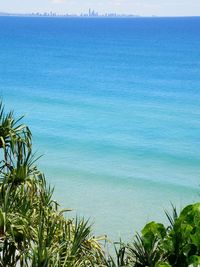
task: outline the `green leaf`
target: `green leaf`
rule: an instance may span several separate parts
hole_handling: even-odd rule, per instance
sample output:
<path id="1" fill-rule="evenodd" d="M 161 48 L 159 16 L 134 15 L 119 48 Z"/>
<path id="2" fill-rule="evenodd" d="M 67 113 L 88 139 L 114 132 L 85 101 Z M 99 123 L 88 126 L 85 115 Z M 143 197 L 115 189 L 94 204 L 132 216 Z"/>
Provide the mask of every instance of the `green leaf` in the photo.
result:
<path id="1" fill-rule="evenodd" d="M 156 237 L 154 236 L 156 236 L 161 239 L 163 239 L 166 235 L 166 230 L 163 224 L 159 223 L 157 223 L 153 221 L 153 222 L 148 223 L 144 228 L 143 227 L 142 234 L 143 238 L 149 238 L 151 239 Z"/>
<path id="2" fill-rule="evenodd" d="M 191 265 L 193 266 L 191 267 L 199 267 L 200 265 L 200 256 L 196 255 L 194 255 L 190 257 L 188 261 L 188 264 Z"/>
<path id="3" fill-rule="evenodd" d="M 160 263 L 156 263 L 155 267 L 171 267 L 173 266 L 168 263 L 164 262 L 158 262 Z"/>

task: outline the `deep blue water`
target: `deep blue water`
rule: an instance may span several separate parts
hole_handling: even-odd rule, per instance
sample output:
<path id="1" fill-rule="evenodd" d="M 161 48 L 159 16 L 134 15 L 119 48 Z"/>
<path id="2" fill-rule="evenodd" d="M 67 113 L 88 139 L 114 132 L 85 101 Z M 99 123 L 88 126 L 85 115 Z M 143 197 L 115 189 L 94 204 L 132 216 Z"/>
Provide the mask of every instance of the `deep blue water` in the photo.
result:
<path id="1" fill-rule="evenodd" d="M 55 187 L 55 197 L 66 207 L 73 208 L 77 213 L 91 218 L 95 223 L 96 233 L 108 233 L 112 238 L 119 235 L 126 236 L 141 228 L 142 224 L 152 219 L 163 220 L 163 209 L 170 208 L 170 200 L 180 208 L 185 204 L 199 199 L 200 165 L 200 18 L 150 18 L 128 19 L 103 19 L 0 17 L 0 93 L 8 110 L 13 108 L 17 114 L 26 114 L 26 121 L 31 127 L 34 138 L 34 145 L 39 154 L 45 154 L 38 165 L 47 174 L 48 180 Z"/>

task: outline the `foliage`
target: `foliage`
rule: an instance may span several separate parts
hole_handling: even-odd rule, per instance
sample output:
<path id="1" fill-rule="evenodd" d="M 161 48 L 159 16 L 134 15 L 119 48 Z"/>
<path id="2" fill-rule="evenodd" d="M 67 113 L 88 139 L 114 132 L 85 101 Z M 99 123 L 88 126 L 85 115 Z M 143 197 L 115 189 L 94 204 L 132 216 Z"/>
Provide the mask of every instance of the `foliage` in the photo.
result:
<path id="1" fill-rule="evenodd" d="M 121 267 L 125 266 L 134 267 L 184 267 L 200 267 L 200 203 L 196 203 L 187 206 L 183 209 L 179 216 L 174 206 L 172 216 L 168 213 L 166 213 L 167 217 L 169 220 L 170 225 L 166 227 L 162 224 L 154 222 L 151 222 L 146 225 L 141 232 L 141 235 L 137 234 L 132 242 L 123 246 L 124 253 L 123 256 L 123 264 L 118 264 L 106 265 L 113 267 Z M 116 256 L 118 257 L 119 253 L 117 251 Z"/>
<path id="2" fill-rule="evenodd" d="M 105 266 L 112 267 L 121 267 L 128 266 L 129 262 L 129 258 L 127 257 L 126 248 L 127 250 L 125 243 L 124 245 L 120 239 L 120 242 L 115 242 L 114 245 L 114 251 L 115 255 L 114 257 L 109 254 L 105 258 L 105 263 L 104 261 Z"/>
<path id="3" fill-rule="evenodd" d="M 88 266 L 100 266 L 103 262 L 103 251 L 98 238 L 92 237 L 91 232 L 91 228 L 86 220 L 82 219 L 68 219 L 63 215 L 64 211 L 59 211 L 59 205 L 52 198 L 53 191 L 46 183 L 45 177 L 37 168 L 34 164 L 36 159 L 32 151 L 31 133 L 28 127 L 20 123 L 22 117 L 16 120 L 12 112 L 5 115 L 3 104 L 0 104 L 0 148 L 2 157 L 0 163 L 0 266 L 5 267 L 23 266 L 40 267 L 50 266 L 54 267 L 71 266 L 77 267 Z"/>

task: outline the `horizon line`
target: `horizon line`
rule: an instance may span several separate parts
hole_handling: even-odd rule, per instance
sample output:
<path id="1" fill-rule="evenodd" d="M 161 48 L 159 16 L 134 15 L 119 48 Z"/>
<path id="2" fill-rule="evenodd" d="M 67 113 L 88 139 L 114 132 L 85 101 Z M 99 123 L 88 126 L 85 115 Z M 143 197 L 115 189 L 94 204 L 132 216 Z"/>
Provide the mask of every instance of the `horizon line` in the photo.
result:
<path id="1" fill-rule="evenodd" d="M 86 13 L 77 14 L 75 13 L 71 13 L 60 14 L 55 12 L 49 11 L 51 12 L 33 12 L 27 13 L 29 12 L 23 13 L 13 13 L 2 11 L 0 11 L 0 16 L 16 16 L 35 17 L 51 17 L 51 18 L 55 17 L 82 18 L 86 18 L 90 19 L 95 18 L 183 18 L 200 17 L 200 15 L 152 15 L 146 15 L 130 14 L 126 14 L 114 13 L 114 12 L 95 15 L 90 15 Z"/>

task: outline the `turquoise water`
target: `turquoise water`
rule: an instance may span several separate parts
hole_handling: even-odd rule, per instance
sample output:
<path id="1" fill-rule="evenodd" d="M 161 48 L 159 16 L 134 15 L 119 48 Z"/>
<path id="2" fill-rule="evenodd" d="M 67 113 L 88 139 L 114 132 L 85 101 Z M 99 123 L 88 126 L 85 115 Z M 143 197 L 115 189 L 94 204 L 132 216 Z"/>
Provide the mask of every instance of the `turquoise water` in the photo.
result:
<path id="1" fill-rule="evenodd" d="M 119 235 L 126 238 L 150 220 L 165 221 L 163 209 L 170 209 L 170 201 L 180 208 L 187 203 L 199 200 L 200 160 L 200 18 L 185 18 L 97 19 L 28 18 L 12 17 L 0 17 L 0 93 L 8 110 L 12 108 L 19 114 L 26 114 L 25 120 L 30 126 L 33 133 L 35 150 L 44 155 L 39 164 L 40 168 L 45 172 L 49 182 L 55 187 L 55 197 L 65 207 L 73 209 L 72 215 L 89 216 L 97 234 L 107 234 L 112 238 L 117 239 Z"/>

